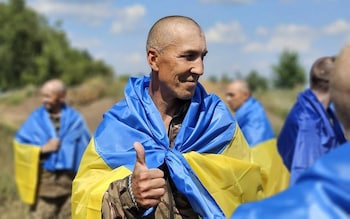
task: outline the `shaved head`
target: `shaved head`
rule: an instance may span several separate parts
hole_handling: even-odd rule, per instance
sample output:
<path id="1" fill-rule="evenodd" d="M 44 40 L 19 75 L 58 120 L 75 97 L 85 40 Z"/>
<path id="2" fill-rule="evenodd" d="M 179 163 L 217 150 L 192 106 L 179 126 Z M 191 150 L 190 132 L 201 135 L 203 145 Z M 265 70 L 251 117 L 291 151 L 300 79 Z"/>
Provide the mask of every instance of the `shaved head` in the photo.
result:
<path id="1" fill-rule="evenodd" d="M 329 90 L 329 83 L 330 77 L 334 67 L 335 57 L 333 56 L 329 56 L 331 57 L 322 57 L 317 59 L 313 64 L 310 71 L 310 85 L 311 89 L 316 90 L 320 92 L 328 92 Z"/>
<path id="2" fill-rule="evenodd" d="M 51 113 L 59 113 L 65 101 L 66 91 L 66 87 L 62 80 L 57 79 L 53 79 L 44 83 L 41 89 L 41 94 L 42 102 L 46 109 Z"/>
<path id="3" fill-rule="evenodd" d="M 345 128 L 346 134 L 347 139 L 349 140 L 350 135 L 350 85 L 349 81 L 350 75 L 350 44 L 349 44 L 343 48 L 337 57 L 335 62 L 335 66 L 333 74 L 331 76 L 330 84 L 330 88 L 331 98 L 334 103 L 336 110 L 337 115 Z"/>
<path id="4" fill-rule="evenodd" d="M 151 48 L 155 49 L 160 52 L 165 48 L 170 45 L 175 44 L 178 36 L 178 32 L 184 29 L 190 30 L 191 28 L 197 31 L 196 32 L 201 34 L 201 37 L 204 37 L 204 34 L 199 24 L 192 19 L 188 17 L 182 16 L 168 16 L 163 18 L 162 18 L 155 23 L 150 30 L 148 35 L 146 47 L 147 52 Z"/>
<path id="5" fill-rule="evenodd" d="M 156 99 L 162 107 L 167 108 L 168 111 L 172 111 L 176 108 L 170 105 L 177 105 L 178 100 L 189 100 L 194 94 L 199 77 L 204 74 L 204 58 L 207 53 L 206 43 L 204 33 L 198 24 L 192 18 L 181 16 L 168 16 L 158 20 L 151 28 L 149 32 L 146 47 L 147 60 L 151 70 L 151 79 L 149 88 L 152 99 Z"/>
<path id="6" fill-rule="evenodd" d="M 48 81 L 43 84 L 42 89 L 50 90 L 59 95 L 65 95 L 66 91 L 66 87 L 62 80 L 57 79 L 53 79 Z"/>
<path id="7" fill-rule="evenodd" d="M 247 82 L 243 80 L 235 80 L 228 85 L 226 89 L 226 101 L 230 109 L 235 112 L 236 111 L 237 111 L 242 104 L 251 96 L 251 92 L 249 86 Z"/>
<path id="8" fill-rule="evenodd" d="M 249 86 L 247 82 L 243 80 L 236 80 L 232 82 L 229 85 L 229 86 L 236 87 L 236 89 L 240 92 L 248 93 L 250 96 L 250 90 Z"/>

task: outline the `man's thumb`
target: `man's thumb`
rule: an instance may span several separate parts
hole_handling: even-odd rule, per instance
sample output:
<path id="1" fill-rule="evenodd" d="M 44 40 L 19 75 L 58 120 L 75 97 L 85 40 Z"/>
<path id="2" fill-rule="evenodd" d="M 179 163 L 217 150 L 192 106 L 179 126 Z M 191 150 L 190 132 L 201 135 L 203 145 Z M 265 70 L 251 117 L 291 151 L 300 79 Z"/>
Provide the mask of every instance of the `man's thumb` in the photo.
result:
<path id="1" fill-rule="evenodd" d="M 134 144 L 134 148 L 136 152 L 136 162 L 137 162 L 143 165 L 146 165 L 145 160 L 145 152 L 144 148 L 142 144 L 138 142 L 135 142 Z"/>

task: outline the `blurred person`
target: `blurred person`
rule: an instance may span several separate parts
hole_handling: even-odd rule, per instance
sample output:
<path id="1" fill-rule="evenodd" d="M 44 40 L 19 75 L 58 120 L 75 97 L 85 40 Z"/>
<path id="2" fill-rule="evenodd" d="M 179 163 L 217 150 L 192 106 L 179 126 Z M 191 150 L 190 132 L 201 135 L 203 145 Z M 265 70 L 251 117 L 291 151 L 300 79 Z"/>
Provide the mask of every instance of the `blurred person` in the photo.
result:
<path id="1" fill-rule="evenodd" d="M 263 200 L 255 202 L 240 205 L 236 210 L 231 218 L 236 219 L 281 218 L 292 219 L 296 218 L 301 219 L 346 219 L 350 218 L 350 176 L 349 172 L 350 166 L 350 161 L 349 157 L 350 151 L 350 85 L 348 81 L 350 74 L 350 43 L 344 47 L 336 58 L 334 70 L 330 76 L 330 95 L 335 107 L 336 113 L 344 128 L 345 137 L 347 141 L 333 150 L 319 158 L 310 168 L 304 171 L 292 186 L 285 191 Z"/>
<path id="2" fill-rule="evenodd" d="M 125 98 L 116 104 L 104 114 L 103 119 L 96 130 L 84 155 L 77 175 L 73 183 L 72 208 L 74 218 L 214 218 L 224 218 L 231 215 L 234 209 L 242 202 L 259 199 L 265 195 L 265 189 L 260 167 L 251 156 L 250 149 L 233 117 L 223 101 L 213 94 L 208 94 L 198 81 L 205 71 L 203 61 L 207 51 L 204 33 L 199 25 L 193 19 L 183 16 L 168 16 L 158 20 L 149 31 L 146 46 L 147 60 L 151 70 L 150 76 L 131 77 L 125 88 Z"/>
<path id="3" fill-rule="evenodd" d="M 74 109 L 65 103 L 66 93 L 66 88 L 63 82 L 57 79 L 53 79 L 44 83 L 41 90 L 42 105 L 33 111 L 17 132 L 14 139 L 15 161 L 15 170 L 16 182 L 22 201 L 30 205 L 29 214 L 29 218 L 71 218 L 71 201 L 70 201 L 72 182 L 78 168 L 81 158 L 90 138 L 89 130 L 82 116 Z"/>
<path id="4" fill-rule="evenodd" d="M 257 99 L 252 96 L 249 86 L 246 81 L 242 80 L 235 80 L 228 85 L 226 89 L 226 101 L 229 107 L 234 113 L 236 119 L 242 131 L 244 136 L 251 147 L 255 146 L 258 144 L 271 139 L 275 137 L 272 126 L 270 122 L 263 106 Z"/>
<path id="5" fill-rule="evenodd" d="M 289 169 L 291 177 L 290 185 L 295 182 L 302 172 L 314 163 L 319 157 L 335 148 L 340 144 L 345 142 L 343 131 L 340 123 L 337 118 L 331 105 L 329 82 L 334 65 L 335 57 L 319 57 L 313 64 L 310 70 L 310 87 L 299 94 L 296 102 L 289 113 L 278 137 L 278 149 L 287 168 Z"/>

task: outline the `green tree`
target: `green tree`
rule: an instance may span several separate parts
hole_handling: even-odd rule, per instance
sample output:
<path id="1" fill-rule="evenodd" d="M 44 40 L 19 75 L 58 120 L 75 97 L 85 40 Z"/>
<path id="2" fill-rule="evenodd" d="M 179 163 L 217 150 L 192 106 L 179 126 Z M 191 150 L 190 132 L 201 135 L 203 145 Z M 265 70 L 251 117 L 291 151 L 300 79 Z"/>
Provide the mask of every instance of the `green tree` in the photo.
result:
<path id="1" fill-rule="evenodd" d="M 306 81 L 306 76 L 304 68 L 303 68 L 299 62 L 299 58 L 297 53 L 293 51 L 285 50 L 280 55 L 278 64 L 272 66 L 272 71 L 275 73 L 274 82 L 275 87 L 280 88 L 292 88 L 296 86 L 297 85 L 304 85 Z"/>
<path id="2" fill-rule="evenodd" d="M 40 51 L 39 45 L 40 41 L 40 37 L 38 33 L 39 28 L 36 14 L 29 10 L 25 10 L 24 0 L 10 0 L 8 6 L 4 4 L 0 5 L 0 72 L 1 79 L 0 86 L 4 88 L 23 85 L 21 78 L 22 73 L 25 72 L 31 71 L 33 66 L 34 58 Z"/>
<path id="3" fill-rule="evenodd" d="M 268 86 L 268 83 L 266 78 L 262 76 L 260 76 L 258 72 L 256 70 L 252 70 L 246 77 L 245 79 L 247 82 L 252 92 L 262 90 L 260 91 L 264 91 L 267 90 Z"/>
<path id="4" fill-rule="evenodd" d="M 111 67 L 107 65 L 101 60 L 94 60 L 87 51 L 78 50 L 71 47 L 65 33 L 60 28 L 58 23 L 54 26 L 50 26 L 45 18 L 39 15 L 31 9 L 25 7 L 25 0 L 9 0 L 8 3 L 0 3 L 0 90 L 4 90 L 23 86 L 29 84 L 39 85 L 48 79 L 56 77 L 64 80 L 68 85 L 72 85 L 80 83 L 92 77 L 99 76 L 114 77 L 114 73 Z"/>

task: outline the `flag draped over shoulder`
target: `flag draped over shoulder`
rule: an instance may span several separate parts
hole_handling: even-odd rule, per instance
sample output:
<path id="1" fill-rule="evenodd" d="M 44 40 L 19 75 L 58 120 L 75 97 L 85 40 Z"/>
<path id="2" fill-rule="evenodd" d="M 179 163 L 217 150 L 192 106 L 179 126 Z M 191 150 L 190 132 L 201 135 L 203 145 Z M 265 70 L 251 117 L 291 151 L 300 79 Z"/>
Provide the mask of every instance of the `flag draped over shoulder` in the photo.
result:
<path id="1" fill-rule="evenodd" d="M 90 138 L 90 133 L 81 115 L 71 107 L 64 105 L 61 112 L 60 125 L 59 133 L 56 133 L 55 129 L 44 106 L 40 107 L 34 111 L 32 113 L 19 129 L 15 136 L 14 142 L 15 160 L 15 168 L 16 182 L 20 192 L 20 195 L 23 201 L 30 204 L 34 202 L 39 163 L 40 149 L 49 139 L 56 138 L 60 138 L 60 147 L 58 151 L 49 154 L 41 167 L 49 171 L 64 170 L 70 170 L 77 171 L 81 158 Z"/>
<path id="2" fill-rule="evenodd" d="M 272 127 L 264 109 L 260 102 L 253 97 L 251 97 L 245 101 L 237 111 L 236 110 L 235 116 L 240 127 L 249 145 L 252 147 L 258 144 L 271 139 L 275 137 Z"/>
<path id="3" fill-rule="evenodd" d="M 216 95 L 208 95 L 202 86 L 198 84 L 185 118 L 182 123 L 180 130 L 175 140 L 173 149 L 169 147 L 169 140 L 161 117 L 148 92 L 150 78 L 147 76 L 136 78 L 131 78 L 125 89 L 126 98 L 112 107 L 104 116 L 103 120 L 97 129 L 84 157 L 77 176 L 73 183 L 73 218 L 87 218 L 100 217 L 102 197 L 109 184 L 114 180 L 123 178 L 132 172 L 136 158 L 136 154 L 132 144 L 136 141 L 140 142 L 145 148 L 146 165 L 150 168 L 156 168 L 165 163 L 168 167 L 171 178 L 179 191 L 186 196 L 195 211 L 203 218 L 224 218 L 232 213 L 237 204 L 224 207 L 220 204 L 226 202 L 215 197 L 231 195 L 232 200 L 238 197 L 237 203 L 242 203 L 242 197 L 248 196 L 247 200 L 255 200 L 262 196 L 257 188 L 261 188 L 260 171 L 258 165 L 249 162 L 249 152 L 245 153 L 248 161 L 235 159 L 234 150 L 243 155 L 245 148 L 250 151 L 243 137 L 238 134 L 239 127 L 224 103 Z M 221 190 L 227 193 L 215 191 L 220 195 L 213 196 L 213 190 L 208 188 L 208 184 L 213 183 L 208 181 L 203 184 L 198 175 L 201 171 L 201 179 L 205 178 L 204 174 L 220 179 L 226 182 L 216 181 L 212 187 L 218 187 L 222 186 Z M 239 190 L 244 177 L 251 177 L 247 184 L 254 194 L 250 196 Z M 210 163 L 207 169 L 201 168 L 205 162 L 199 161 L 198 156 L 205 156 Z M 242 146 L 242 151 L 233 146 L 239 139 L 243 140 L 237 144 Z M 220 155 L 227 155 L 224 163 Z M 214 166 L 215 162 L 222 163 L 222 166 Z M 218 155 L 216 157 L 206 156 L 206 154 Z M 192 166 L 200 163 L 196 169 Z M 235 175 L 235 169 L 240 172 Z M 101 180 L 95 180 L 101 176 Z M 221 175 L 221 171 L 225 176 Z"/>
<path id="4" fill-rule="evenodd" d="M 345 140 L 340 123 L 330 107 L 327 112 L 310 89 L 308 89 L 298 95 L 298 98 L 296 103 L 289 114 L 278 138 L 278 150 L 281 155 L 286 166 L 291 172 L 291 183 L 294 183 L 295 181 L 303 171 L 315 162 L 319 157 L 345 142 Z"/>

